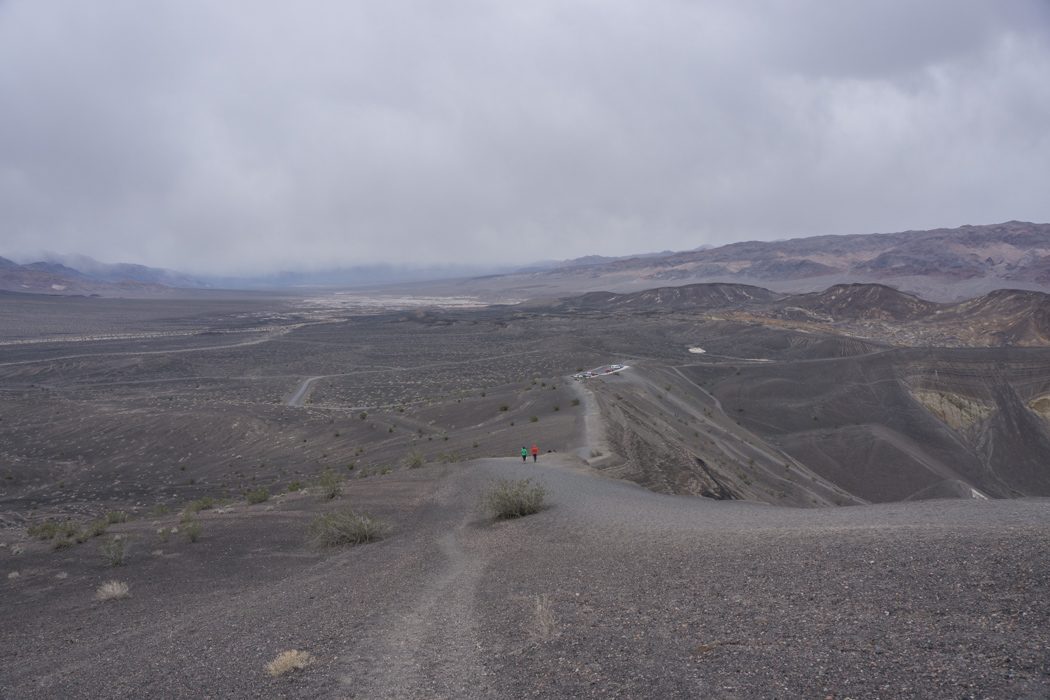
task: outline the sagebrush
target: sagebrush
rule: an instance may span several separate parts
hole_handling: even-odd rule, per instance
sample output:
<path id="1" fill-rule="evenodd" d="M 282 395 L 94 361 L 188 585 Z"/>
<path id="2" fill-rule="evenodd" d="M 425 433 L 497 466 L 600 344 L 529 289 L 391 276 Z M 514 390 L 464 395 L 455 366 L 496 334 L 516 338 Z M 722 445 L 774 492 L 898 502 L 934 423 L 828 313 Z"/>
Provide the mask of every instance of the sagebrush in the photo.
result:
<path id="1" fill-rule="evenodd" d="M 314 662 L 314 657 L 307 652 L 298 650 L 290 650 L 281 653 L 269 663 L 265 667 L 268 674 L 273 677 L 278 677 L 294 671 L 305 669 Z"/>
<path id="2" fill-rule="evenodd" d="M 126 598 L 130 596 L 129 588 L 128 584 L 120 581 L 113 580 L 101 584 L 96 591 L 96 599 L 102 601 L 120 599 Z"/>
<path id="3" fill-rule="evenodd" d="M 536 513 L 542 509 L 547 492 L 542 485 L 534 483 L 531 479 L 515 480 L 508 480 L 504 479 L 497 482 L 486 494 L 484 498 L 485 505 L 496 519 L 508 519 L 520 517 Z"/>
<path id="4" fill-rule="evenodd" d="M 312 521 L 308 529 L 308 538 L 313 545 L 324 547 L 361 544 L 381 539 L 389 530 L 389 526 L 384 522 L 366 514 L 358 514 L 348 509 L 319 516 Z"/>

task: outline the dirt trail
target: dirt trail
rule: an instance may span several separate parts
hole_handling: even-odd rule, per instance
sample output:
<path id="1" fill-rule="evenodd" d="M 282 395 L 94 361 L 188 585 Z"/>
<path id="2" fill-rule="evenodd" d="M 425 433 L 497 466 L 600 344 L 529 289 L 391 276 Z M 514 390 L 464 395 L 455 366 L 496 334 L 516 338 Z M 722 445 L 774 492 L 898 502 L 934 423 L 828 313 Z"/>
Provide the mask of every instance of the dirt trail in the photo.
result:
<path id="1" fill-rule="evenodd" d="M 315 382 L 326 377 L 322 376 L 311 377 L 304 379 L 293 394 L 287 400 L 286 405 L 292 407 L 297 407 L 301 406 L 307 397 L 309 391 Z"/>
<path id="2" fill-rule="evenodd" d="M 446 697 L 451 698 L 491 697 L 493 691 L 486 681 L 477 629 L 476 589 L 490 554 L 471 537 L 471 524 L 476 518 L 470 497 L 475 491 L 448 479 L 435 496 L 437 519 L 428 523 L 425 533 L 420 533 L 427 541 L 427 551 L 423 555 L 426 574 L 420 582 L 421 591 L 355 646 L 352 666 L 341 675 L 341 685 L 357 697 L 384 698 Z"/>

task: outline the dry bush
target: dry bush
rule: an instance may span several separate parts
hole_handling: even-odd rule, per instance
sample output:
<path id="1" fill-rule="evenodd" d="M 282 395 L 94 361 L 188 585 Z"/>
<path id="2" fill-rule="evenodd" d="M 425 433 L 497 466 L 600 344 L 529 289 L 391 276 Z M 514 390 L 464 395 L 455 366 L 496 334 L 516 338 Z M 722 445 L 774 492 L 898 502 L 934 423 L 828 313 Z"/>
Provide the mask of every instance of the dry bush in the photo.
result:
<path id="1" fill-rule="evenodd" d="M 309 666 L 313 664 L 315 660 L 313 656 L 307 652 L 296 650 L 289 650 L 281 653 L 266 665 L 265 669 L 268 674 L 273 677 L 278 677 L 294 671 L 304 670 Z"/>
<path id="2" fill-rule="evenodd" d="M 99 548 L 99 551 L 106 563 L 112 566 L 118 566 L 123 564 L 127 553 L 127 538 L 120 536 L 114 536 L 102 543 Z"/>
<path id="3" fill-rule="evenodd" d="M 117 580 L 113 580 L 101 584 L 96 591 L 95 596 L 97 600 L 102 601 L 121 599 L 126 598 L 130 596 L 129 588 L 128 584 Z"/>
<path id="4" fill-rule="evenodd" d="M 312 521 L 308 529 L 308 538 L 313 545 L 321 547 L 362 544 L 380 539 L 388 532 L 389 526 L 382 521 L 365 514 L 356 514 L 350 509 L 319 516 Z"/>
<path id="5" fill-rule="evenodd" d="M 328 499 L 333 499 L 341 495 L 342 479 L 333 469 L 325 469 L 319 477 L 319 485 L 323 496 Z"/>
<path id="6" fill-rule="evenodd" d="M 200 521 L 196 519 L 192 519 L 184 522 L 182 526 L 182 531 L 190 543 L 198 541 L 202 533 L 202 525 Z"/>
<path id="7" fill-rule="evenodd" d="M 110 524 L 116 524 L 128 522 L 128 513 L 125 511 L 109 511 L 105 517 L 109 525 Z"/>
<path id="8" fill-rule="evenodd" d="M 269 500 L 270 496 L 268 488 L 264 487 L 260 487 L 260 488 L 247 492 L 246 497 L 248 504 L 258 504 Z"/>
<path id="9" fill-rule="evenodd" d="M 544 499 L 547 493 L 546 489 L 541 485 L 532 483 L 531 479 L 515 480 L 499 480 L 484 497 L 484 503 L 496 519 L 508 519 L 520 517 L 535 513 L 543 508 Z"/>
<path id="10" fill-rule="evenodd" d="M 200 511 L 210 509 L 214 507 L 214 499 L 210 497 L 205 497 L 189 502 L 186 506 L 184 511 L 183 518 L 187 520 L 187 515 L 191 515 L 200 512 Z"/>
<path id="11" fill-rule="evenodd" d="M 52 520 L 49 520 L 27 528 L 27 534 L 31 537 L 43 540 L 50 540 L 56 537 L 71 538 L 76 535 L 78 528 L 73 522 L 69 521 L 60 522 Z"/>
<path id="12" fill-rule="evenodd" d="M 557 635 L 557 621 L 549 595 L 544 593 L 532 597 L 533 613 L 528 636 L 537 641 L 548 641 Z"/>
<path id="13" fill-rule="evenodd" d="M 405 456 L 404 463 L 408 468 L 413 469 L 420 468 L 424 466 L 426 462 L 425 458 L 422 452 L 418 450 L 412 450 Z"/>
<path id="14" fill-rule="evenodd" d="M 104 519 L 99 519 L 88 524 L 85 528 L 84 532 L 90 537 L 98 537 L 105 533 L 109 524 L 108 520 Z"/>

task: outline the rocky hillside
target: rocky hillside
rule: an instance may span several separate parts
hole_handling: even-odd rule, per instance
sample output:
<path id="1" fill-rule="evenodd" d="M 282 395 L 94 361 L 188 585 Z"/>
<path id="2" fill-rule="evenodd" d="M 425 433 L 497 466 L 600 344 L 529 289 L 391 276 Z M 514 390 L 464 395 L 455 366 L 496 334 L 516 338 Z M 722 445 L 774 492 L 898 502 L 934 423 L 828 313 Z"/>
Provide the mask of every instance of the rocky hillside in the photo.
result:
<path id="1" fill-rule="evenodd" d="M 0 257 L 0 291 L 62 295 L 137 296 L 145 297 L 163 295 L 173 288 L 198 288 L 206 285 L 194 278 L 173 271 L 125 263 L 107 264 L 82 256 L 76 256 L 66 259 L 66 264 L 53 259 L 22 264 Z"/>
<path id="2" fill-rule="evenodd" d="M 957 301 L 1006 287 L 1050 291 L 1050 225 L 1012 221 L 1000 224 L 882 234 L 834 235 L 767 242 L 740 242 L 721 247 L 597 262 L 584 260 L 541 271 L 534 270 L 459 282 L 456 291 L 509 297 L 530 298 L 603 290 L 623 293 L 653 288 L 707 282 L 741 283 L 767 287 L 782 292 L 813 292 L 840 283 L 881 283 L 937 301 Z"/>
<path id="3" fill-rule="evenodd" d="M 670 313 L 721 317 L 801 330 L 835 332 L 901 346 L 993 347 L 1004 346 L 1050 346 L 1050 294 L 1035 291 L 1003 289 L 956 303 L 937 303 L 879 284 L 841 284 L 815 293 L 784 295 L 756 286 L 715 283 L 665 287 L 633 293 L 596 292 L 560 300 L 548 307 L 560 313 L 612 313 L 635 314 Z"/>

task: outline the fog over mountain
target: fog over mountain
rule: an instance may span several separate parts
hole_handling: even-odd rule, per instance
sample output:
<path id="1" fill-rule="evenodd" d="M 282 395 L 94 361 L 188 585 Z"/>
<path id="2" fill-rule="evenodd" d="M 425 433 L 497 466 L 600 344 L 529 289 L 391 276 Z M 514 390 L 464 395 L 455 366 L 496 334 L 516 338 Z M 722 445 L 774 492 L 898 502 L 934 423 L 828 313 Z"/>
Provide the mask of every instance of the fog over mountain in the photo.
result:
<path id="1" fill-rule="evenodd" d="M 418 3 L 404 2 L 51 3 L 8 0 L 0 8 L 0 255 L 37 261 L 42 250 L 63 251 L 204 275 L 251 275 L 374 264 L 524 266 L 533 261 L 693 248 L 745 240 L 947 227 L 1015 220 L 1050 221 L 1045 185 L 1050 179 L 1050 6 L 1037 0 L 1000 3 L 967 1 L 819 3 L 647 2 Z"/>

